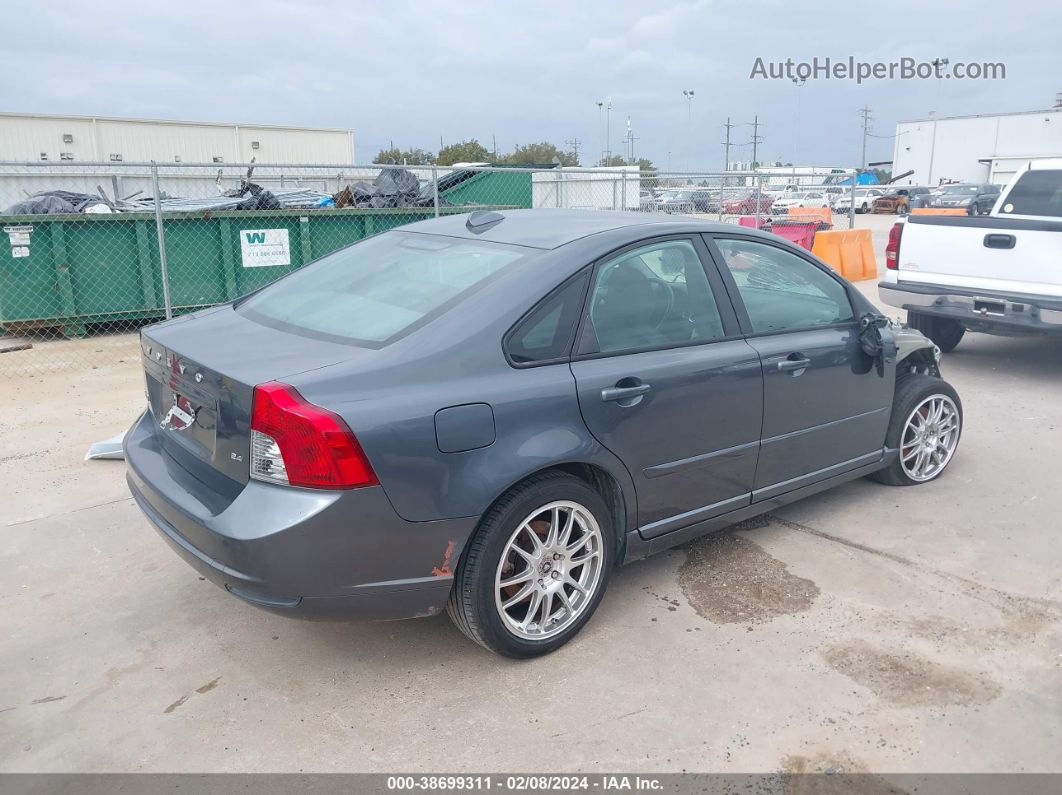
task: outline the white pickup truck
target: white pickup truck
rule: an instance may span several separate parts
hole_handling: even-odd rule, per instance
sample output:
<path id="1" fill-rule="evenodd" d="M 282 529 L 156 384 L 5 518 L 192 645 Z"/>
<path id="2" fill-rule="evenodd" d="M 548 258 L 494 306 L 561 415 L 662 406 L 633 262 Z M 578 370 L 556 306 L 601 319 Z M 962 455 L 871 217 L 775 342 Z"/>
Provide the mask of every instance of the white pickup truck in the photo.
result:
<path id="1" fill-rule="evenodd" d="M 967 330 L 1006 335 L 1033 334 L 1062 334 L 1062 158 L 1027 162 L 1001 193 L 988 217 L 911 215 L 892 228 L 886 250 L 886 278 L 878 284 L 882 302 L 908 310 L 908 324 L 926 334 L 944 353 L 954 349 Z"/>

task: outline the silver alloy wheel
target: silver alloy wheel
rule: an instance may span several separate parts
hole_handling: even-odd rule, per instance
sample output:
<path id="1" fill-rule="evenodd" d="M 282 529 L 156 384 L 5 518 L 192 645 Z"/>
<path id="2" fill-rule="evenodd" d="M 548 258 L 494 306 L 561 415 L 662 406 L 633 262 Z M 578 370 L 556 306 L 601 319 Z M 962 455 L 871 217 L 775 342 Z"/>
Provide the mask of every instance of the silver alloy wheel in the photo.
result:
<path id="1" fill-rule="evenodd" d="M 603 557 L 603 536 L 597 521 L 586 507 L 571 501 L 555 501 L 536 509 L 521 522 L 508 540 L 496 573 L 495 584 L 496 607 L 507 629 L 521 639 L 540 640 L 555 636 L 575 622 L 591 602 L 601 580 Z"/>
<path id="2" fill-rule="evenodd" d="M 908 416 L 901 438 L 900 451 L 901 466 L 906 475 L 913 480 L 923 482 L 936 477 L 947 465 L 956 449 L 960 433 L 960 415 L 954 402 L 946 395 L 936 394 L 925 398 Z"/>

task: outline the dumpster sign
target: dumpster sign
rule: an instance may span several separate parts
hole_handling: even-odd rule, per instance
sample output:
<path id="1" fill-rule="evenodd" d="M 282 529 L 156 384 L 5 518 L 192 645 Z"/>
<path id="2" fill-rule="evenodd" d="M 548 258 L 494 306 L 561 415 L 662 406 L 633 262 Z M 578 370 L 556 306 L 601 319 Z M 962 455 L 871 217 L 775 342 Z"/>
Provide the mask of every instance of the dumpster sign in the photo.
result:
<path id="1" fill-rule="evenodd" d="M 3 231 L 7 234 L 11 248 L 11 254 L 12 258 L 19 258 L 28 257 L 30 253 L 30 243 L 33 227 L 29 225 L 22 226 L 7 226 L 3 227 Z"/>
<path id="2" fill-rule="evenodd" d="M 264 230 L 241 230 L 240 235 L 242 262 L 243 267 L 279 266 L 287 266 L 291 265 L 289 238 L 288 229 L 268 229 Z"/>

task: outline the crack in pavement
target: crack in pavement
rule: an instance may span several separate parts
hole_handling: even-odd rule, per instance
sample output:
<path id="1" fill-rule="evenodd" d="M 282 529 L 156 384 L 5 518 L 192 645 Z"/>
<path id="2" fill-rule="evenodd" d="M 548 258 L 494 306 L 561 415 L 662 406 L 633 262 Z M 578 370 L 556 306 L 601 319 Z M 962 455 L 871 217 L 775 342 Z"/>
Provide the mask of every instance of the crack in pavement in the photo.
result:
<path id="1" fill-rule="evenodd" d="M 769 513 L 765 517 L 782 526 L 888 560 L 903 566 L 923 572 L 958 586 L 966 596 L 983 602 L 1007 614 L 1018 614 L 1036 613 L 1035 617 L 1045 621 L 1062 619 L 1062 603 L 1052 600 L 1013 594 L 896 554 L 881 550 L 825 532 L 809 526 Z"/>

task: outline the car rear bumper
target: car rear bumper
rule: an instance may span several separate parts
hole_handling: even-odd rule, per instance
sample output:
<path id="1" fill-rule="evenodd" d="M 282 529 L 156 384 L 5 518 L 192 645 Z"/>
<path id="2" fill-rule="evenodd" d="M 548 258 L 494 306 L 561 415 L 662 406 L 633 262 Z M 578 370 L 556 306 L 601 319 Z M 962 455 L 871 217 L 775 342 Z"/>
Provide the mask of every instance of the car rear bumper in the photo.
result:
<path id="1" fill-rule="evenodd" d="M 382 620 L 435 615 L 445 606 L 459 554 L 476 523 L 474 518 L 409 523 L 398 516 L 381 487 L 332 492 L 278 486 L 251 480 L 234 499 L 225 498 L 189 475 L 160 445 L 150 413 L 143 414 L 126 436 L 127 480 L 134 499 L 161 536 L 187 562 L 204 577 L 247 602 L 267 610 L 295 617 Z"/>
<path id="2" fill-rule="evenodd" d="M 994 291 L 971 292 L 947 286 L 912 283 L 880 282 L 878 286 L 880 299 L 888 305 L 914 311 L 926 315 L 958 320 L 971 329 L 996 327 L 1014 332 L 1062 334 L 1062 299 Z"/>

